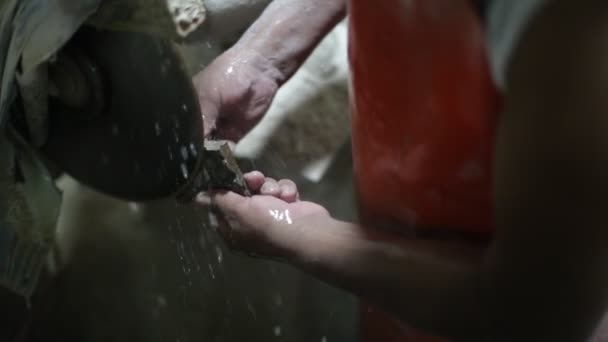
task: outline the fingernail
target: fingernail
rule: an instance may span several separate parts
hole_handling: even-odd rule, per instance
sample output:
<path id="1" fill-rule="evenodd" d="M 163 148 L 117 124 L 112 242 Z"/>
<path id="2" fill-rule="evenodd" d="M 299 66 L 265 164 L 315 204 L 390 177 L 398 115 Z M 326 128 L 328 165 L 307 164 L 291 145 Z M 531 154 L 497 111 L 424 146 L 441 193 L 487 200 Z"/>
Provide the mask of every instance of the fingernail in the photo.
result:
<path id="1" fill-rule="evenodd" d="M 293 195 L 295 193 L 292 188 L 286 185 L 282 185 L 280 188 L 283 195 Z"/>
<path id="2" fill-rule="evenodd" d="M 195 201 L 200 204 L 204 205 L 205 206 L 210 206 L 211 204 L 211 199 L 209 195 L 204 193 L 199 193 L 196 197 Z"/>
<path id="3" fill-rule="evenodd" d="M 261 191 L 261 192 L 265 193 L 272 192 L 276 192 L 278 189 L 277 185 L 272 183 L 266 183 L 262 186 Z"/>

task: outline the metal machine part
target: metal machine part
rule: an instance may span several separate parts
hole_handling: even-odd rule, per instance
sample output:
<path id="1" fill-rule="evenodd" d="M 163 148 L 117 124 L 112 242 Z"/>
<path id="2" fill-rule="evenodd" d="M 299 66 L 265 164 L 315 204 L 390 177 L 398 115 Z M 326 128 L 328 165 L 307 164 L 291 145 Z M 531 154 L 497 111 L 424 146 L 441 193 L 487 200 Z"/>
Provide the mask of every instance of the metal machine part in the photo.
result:
<path id="1" fill-rule="evenodd" d="M 49 63 L 50 125 L 48 142 L 41 149 L 49 162 L 84 184 L 99 191 L 118 198 L 135 201 L 152 200 L 176 195 L 183 199 L 196 188 L 233 188 L 244 194 L 242 176 L 227 145 L 210 143 L 205 150 L 202 116 L 195 91 L 180 56 L 169 42 L 138 33 L 104 31 L 91 28 L 83 28 L 58 54 L 54 61 Z"/>
<path id="2" fill-rule="evenodd" d="M 194 173 L 203 157 L 199 153 L 203 148 L 203 122 L 193 85 L 172 43 L 137 33 L 102 31 L 83 27 L 57 56 L 56 61 L 50 65 L 52 97 L 49 105 L 50 121 L 49 140 L 41 149 L 47 159 L 84 184 L 115 197 L 138 201 L 155 199 L 170 196 L 188 182 L 188 175 Z"/>
<path id="3" fill-rule="evenodd" d="M 187 35 L 204 21 L 205 11 L 201 0 L 115 1 L 85 0 L 0 0 L 0 104 L 0 286 L 19 296 L 31 297 L 36 290 L 40 276 L 53 246 L 62 198 L 48 169 L 58 169 L 100 192 L 123 199 L 140 201 L 179 195 L 183 200 L 195 189 L 227 187 L 246 193 L 246 187 L 229 149 L 205 151 L 202 116 L 190 78 L 169 37 Z M 119 8 L 141 7 L 145 12 L 123 12 L 133 16 L 117 18 L 129 25 L 127 31 L 121 30 L 115 21 L 105 22 L 97 15 L 96 25 L 117 31 L 98 30 L 84 24 L 104 5 Z M 165 39 L 130 31 L 148 32 L 142 24 L 161 24 L 152 16 L 141 22 L 139 13 L 159 13 L 173 19 L 161 32 Z M 149 4 L 157 4 L 156 12 Z M 207 182 L 202 185 L 201 174 Z"/>

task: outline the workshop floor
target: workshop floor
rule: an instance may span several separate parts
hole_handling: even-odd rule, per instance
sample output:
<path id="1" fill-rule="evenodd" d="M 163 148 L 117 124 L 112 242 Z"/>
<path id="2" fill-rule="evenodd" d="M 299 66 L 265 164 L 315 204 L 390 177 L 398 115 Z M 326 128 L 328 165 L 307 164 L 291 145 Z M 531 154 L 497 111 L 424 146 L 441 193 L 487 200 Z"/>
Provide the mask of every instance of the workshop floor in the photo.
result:
<path id="1" fill-rule="evenodd" d="M 208 213 L 193 208 L 180 206 L 169 200 L 146 204 L 125 203 L 104 196 L 67 179 L 63 179 L 64 205 L 59 227 L 59 276 L 49 290 L 51 300 L 45 306 L 49 311 L 40 315 L 33 328 L 44 340 L 120 341 L 355 341 L 356 305 L 352 296 L 317 281 L 286 265 L 243 257 L 226 251 L 214 231 L 205 222 Z M 350 150 L 348 145 L 349 121 L 347 106 L 346 29 L 344 24 L 331 34 L 298 74 L 282 89 L 265 122 L 237 147 L 238 156 L 274 176 L 300 179 L 303 196 L 326 204 L 338 218 L 349 219 L 354 217 L 352 201 Z"/>

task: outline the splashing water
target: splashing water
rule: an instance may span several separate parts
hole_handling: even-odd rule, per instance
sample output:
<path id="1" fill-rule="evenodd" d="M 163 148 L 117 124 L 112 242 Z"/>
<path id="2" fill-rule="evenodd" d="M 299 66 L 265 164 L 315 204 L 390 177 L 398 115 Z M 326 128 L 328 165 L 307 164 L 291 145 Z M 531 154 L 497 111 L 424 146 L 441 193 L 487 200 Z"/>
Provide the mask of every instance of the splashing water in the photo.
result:
<path id="1" fill-rule="evenodd" d="M 183 162 L 180 166 L 181 166 L 182 176 L 183 174 L 184 179 L 187 179 L 189 177 L 189 173 L 187 167 Z"/>
<path id="2" fill-rule="evenodd" d="M 223 262 L 223 254 L 221 248 L 219 246 L 215 246 L 217 247 L 215 248 L 217 257 L 218 264 Z"/>
<path id="3" fill-rule="evenodd" d="M 174 159 L 173 154 L 173 153 L 170 146 L 168 146 L 168 151 L 169 159 L 172 160 Z"/>
<path id="4" fill-rule="evenodd" d="M 192 142 L 189 146 L 191 154 L 192 154 L 192 156 L 196 158 L 198 154 L 197 150 L 196 149 L 196 148 Z"/>
<path id="5" fill-rule="evenodd" d="M 186 146 L 182 146 L 180 150 L 181 150 L 181 155 L 184 161 L 187 161 L 189 157 L 188 150 Z"/>

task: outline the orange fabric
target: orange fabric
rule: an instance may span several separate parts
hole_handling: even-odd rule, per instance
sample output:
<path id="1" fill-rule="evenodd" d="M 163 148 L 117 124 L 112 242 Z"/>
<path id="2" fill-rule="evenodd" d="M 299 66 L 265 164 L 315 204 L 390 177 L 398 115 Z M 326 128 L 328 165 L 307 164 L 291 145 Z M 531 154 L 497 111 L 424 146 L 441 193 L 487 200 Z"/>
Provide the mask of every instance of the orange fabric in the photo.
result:
<path id="1" fill-rule="evenodd" d="M 352 74 L 351 91 L 353 150 L 356 185 L 362 221 L 374 225 L 398 222 L 400 226 L 423 230 L 441 228 L 486 235 L 492 231 L 491 164 L 496 115 L 500 99 L 490 77 L 484 36 L 481 24 L 469 0 L 349 0 L 350 29 L 349 56 Z M 362 309 L 362 341 L 434 341 L 409 334 L 402 324 L 364 305 Z"/>

